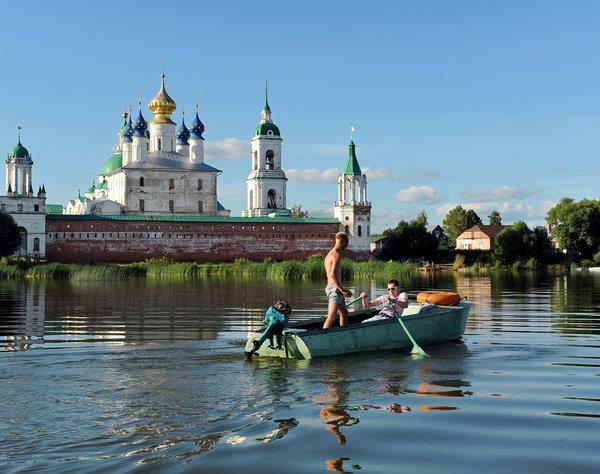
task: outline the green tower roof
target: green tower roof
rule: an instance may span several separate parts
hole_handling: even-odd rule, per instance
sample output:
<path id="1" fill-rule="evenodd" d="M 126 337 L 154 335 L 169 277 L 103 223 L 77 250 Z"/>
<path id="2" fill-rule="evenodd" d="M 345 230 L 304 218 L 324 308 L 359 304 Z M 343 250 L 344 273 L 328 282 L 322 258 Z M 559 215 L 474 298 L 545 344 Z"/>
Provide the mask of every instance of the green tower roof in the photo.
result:
<path id="1" fill-rule="evenodd" d="M 355 146 L 354 141 L 353 143 L 352 139 L 349 145 L 348 159 L 346 167 L 344 173 L 346 175 L 362 175 L 360 167 L 356 157 Z"/>
<path id="2" fill-rule="evenodd" d="M 21 144 L 20 139 L 18 143 L 9 153 L 9 155 L 19 158 L 25 158 L 30 156 L 28 150 Z"/>
<path id="3" fill-rule="evenodd" d="M 271 123 L 261 123 L 256 127 L 255 131 L 255 135 L 259 136 L 275 136 L 280 137 L 280 133 L 279 128 L 275 124 Z M 268 133 L 271 131 L 271 134 Z"/>
<path id="4" fill-rule="evenodd" d="M 122 168 L 122 154 L 123 153 L 119 152 L 112 155 L 104 164 L 101 170 L 100 175 L 106 175 L 118 169 Z"/>

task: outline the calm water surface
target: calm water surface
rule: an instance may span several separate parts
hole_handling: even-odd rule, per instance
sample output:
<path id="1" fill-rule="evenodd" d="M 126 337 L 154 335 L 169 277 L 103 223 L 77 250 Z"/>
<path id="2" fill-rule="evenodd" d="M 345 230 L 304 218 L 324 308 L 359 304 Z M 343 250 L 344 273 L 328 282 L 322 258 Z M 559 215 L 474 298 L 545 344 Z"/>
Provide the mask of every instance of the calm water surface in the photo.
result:
<path id="1" fill-rule="evenodd" d="M 598 472 L 600 468 L 600 276 L 580 274 L 564 277 L 536 275 L 477 277 L 449 274 L 430 279 L 419 275 L 401 281 L 406 290 L 437 288 L 456 290 L 474 302 L 463 343 L 428 348 L 431 359 L 415 360 L 406 352 L 367 354 L 303 361 L 255 359 L 249 364 L 241 358 L 247 330 L 258 327 L 264 310 L 274 299 L 287 299 L 294 307 L 293 319 L 308 318 L 323 314 L 327 302 L 321 284 L 219 280 L 184 282 L 0 282 L 0 471 L 47 472 L 141 471 L 198 472 L 393 472 L 415 470 L 422 472 Z M 379 293 L 386 282 L 355 282 L 353 289 Z"/>

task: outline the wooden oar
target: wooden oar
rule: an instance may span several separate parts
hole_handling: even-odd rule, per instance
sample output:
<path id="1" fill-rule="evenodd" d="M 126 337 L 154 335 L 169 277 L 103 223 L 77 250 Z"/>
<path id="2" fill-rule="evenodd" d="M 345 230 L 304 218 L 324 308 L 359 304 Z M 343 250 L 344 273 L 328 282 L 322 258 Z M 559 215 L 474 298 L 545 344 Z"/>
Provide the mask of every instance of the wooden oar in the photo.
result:
<path id="1" fill-rule="evenodd" d="M 390 306 L 392 309 L 395 316 L 401 325 L 406 334 L 412 343 L 413 347 L 410 353 L 419 357 L 424 358 L 429 356 L 418 344 L 410 333 L 404 322 L 401 317 L 397 312 L 394 304 L 390 302 Z"/>

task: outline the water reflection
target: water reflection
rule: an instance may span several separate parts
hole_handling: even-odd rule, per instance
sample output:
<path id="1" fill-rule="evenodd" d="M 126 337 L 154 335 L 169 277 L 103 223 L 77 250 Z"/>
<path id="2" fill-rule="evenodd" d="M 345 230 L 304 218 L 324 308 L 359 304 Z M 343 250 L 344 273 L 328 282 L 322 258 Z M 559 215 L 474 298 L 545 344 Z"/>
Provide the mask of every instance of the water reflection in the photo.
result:
<path id="1" fill-rule="evenodd" d="M 325 419 L 326 429 L 334 434 L 339 444 L 346 445 L 346 437 L 341 431 L 341 427 L 346 427 L 354 425 L 358 423 L 359 419 L 352 416 L 346 411 L 349 395 L 349 391 L 347 377 L 344 367 L 339 363 L 333 362 L 328 375 L 324 378 L 323 383 L 327 388 L 326 392 L 317 397 L 317 403 L 321 404 L 320 417 Z"/>
<path id="2" fill-rule="evenodd" d="M 44 343 L 45 311 L 45 282 L 27 280 L 23 285 L 6 285 L 10 288 L 14 286 L 15 292 L 3 293 L 0 296 L 0 346 L 4 345 L 6 351 L 28 350 Z"/>

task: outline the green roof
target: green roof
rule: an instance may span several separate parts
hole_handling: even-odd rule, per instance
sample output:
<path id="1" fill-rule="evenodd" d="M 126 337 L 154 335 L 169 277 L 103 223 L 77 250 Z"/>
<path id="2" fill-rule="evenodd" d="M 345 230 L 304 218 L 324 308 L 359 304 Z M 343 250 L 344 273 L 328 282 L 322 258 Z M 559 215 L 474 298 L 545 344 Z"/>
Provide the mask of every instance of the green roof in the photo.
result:
<path id="1" fill-rule="evenodd" d="M 348 159 L 345 171 L 344 172 L 345 175 L 362 175 L 362 173 L 356 157 L 355 146 L 354 142 L 351 140 L 349 147 Z"/>
<path id="2" fill-rule="evenodd" d="M 255 135 L 268 136 L 270 131 L 272 132 L 272 136 L 275 136 L 280 137 L 280 133 L 279 129 L 275 124 L 269 123 L 263 123 L 258 125 L 255 131 Z"/>
<path id="3" fill-rule="evenodd" d="M 18 144 L 9 152 L 9 155 L 20 158 L 25 158 L 30 156 L 28 150 L 23 146 L 22 145 L 19 140 Z"/>
<path id="4" fill-rule="evenodd" d="M 122 152 L 117 152 L 110 157 L 104 164 L 101 170 L 100 174 L 106 175 L 116 170 L 121 169 L 123 165 L 122 162 Z"/>
<path id="5" fill-rule="evenodd" d="M 265 217 L 234 217 L 182 215 L 89 215 L 49 215 L 46 219 L 53 220 L 84 221 L 146 221 L 181 222 L 200 222 L 223 223 L 244 223 L 253 224 L 288 223 L 293 224 L 298 223 L 330 224 L 339 223 L 339 220 L 334 218 L 319 218 Z"/>
<path id="6" fill-rule="evenodd" d="M 101 183 L 100 188 L 101 189 L 107 190 L 108 188 L 108 182 L 109 181 L 105 180 Z"/>
<path id="7" fill-rule="evenodd" d="M 92 185 L 88 188 L 86 189 L 85 193 L 87 193 L 91 194 L 95 193 L 96 188 L 94 183 L 92 183 Z"/>
<path id="8" fill-rule="evenodd" d="M 63 210 L 63 206 L 59 204 L 46 204 L 45 207 L 46 214 L 62 214 Z"/>

